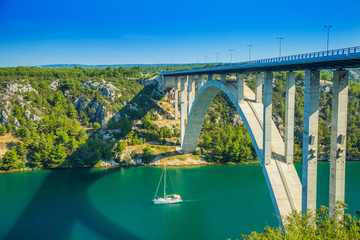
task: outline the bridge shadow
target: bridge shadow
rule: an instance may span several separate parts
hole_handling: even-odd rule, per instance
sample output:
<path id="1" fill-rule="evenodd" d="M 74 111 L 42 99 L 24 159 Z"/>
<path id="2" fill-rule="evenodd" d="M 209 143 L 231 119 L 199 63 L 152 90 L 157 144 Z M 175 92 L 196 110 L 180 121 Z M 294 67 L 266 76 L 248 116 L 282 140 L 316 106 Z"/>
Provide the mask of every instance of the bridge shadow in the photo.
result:
<path id="1" fill-rule="evenodd" d="M 273 159 L 281 162 L 286 163 L 286 159 L 284 155 L 276 153 L 272 151 L 272 157 Z"/>
<path id="2" fill-rule="evenodd" d="M 64 169 L 52 170 L 34 196 L 14 224 L 4 239 L 8 240 L 19 239 L 71 239 L 73 230 L 79 223 L 83 225 L 99 236 L 105 239 L 121 239 L 138 240 L 143 239 L 137 235 L 123 228 L 121 224 L 117 223 L 105 216 L 91 203 L 88 193 L 89 189 L 96 181 L 109 174 L 119 171 L 119 167 L 95 171 L 90 168 L 95 166 L 100 160 L 91 160 L 94 154 L 94 152 L 89 151 L 87 144 L 92 138 L 90 137 L 87 142 L 71 155 L 67 158 L 69 162 L 75 161 L 81 157 L 86 157 L 90 160 L 86 162 L 89 168 L 79 169 L 75 171 Z M 157 86 L 151 84 L 146 86 L 124 107 L 118 112 L 122 116 L 127 116 L 133 119 L 140 119 L 146 115 L 150 109 L 154 108 L 159 111 L 163 110 L 154 103 L 151 99 L 151 95 Z M 142 106 L 148 106 L 140 111 L 133 110 L 130 106 L 134 106 L 134 103 L 138 104 L 142 102 Z M 122 132 L 120 138 L 126 135 L 132 130 L 132 126 L 122 128 Z M 115 142 L 110 142 L 112 148 Z"/>
<path id="3" fill-rule="evenodd" d="M 141 238 L 135 234 L 128 231 L 102 214 L 91 202 L 88 195 L 89 188 L 99 179 L 114 172 L 119 171 L 119 168 L 112 168 L 105 171 L 97 171 L 93 172 L 89 169 L 82 169 L 77 171 L 63 170 L 53 170 L 44 182 L 21 215 L 9 233 L 4 239 L 8 240 L 19 239 L 70 239 L 74 228 L 77 223 L 81 223 L 93 232 L 105 239 L 124 239 L 137 240 Z"/>

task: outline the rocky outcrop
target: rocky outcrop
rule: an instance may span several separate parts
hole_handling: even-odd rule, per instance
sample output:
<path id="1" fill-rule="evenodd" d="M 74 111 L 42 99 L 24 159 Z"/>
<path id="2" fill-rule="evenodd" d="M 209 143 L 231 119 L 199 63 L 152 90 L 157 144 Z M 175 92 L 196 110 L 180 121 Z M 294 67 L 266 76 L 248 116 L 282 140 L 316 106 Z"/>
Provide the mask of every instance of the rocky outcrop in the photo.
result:
<path id="1" fill-rule="evenodd" d="M 102 106 L 101 104 L 96 101 L 94 101 L 91 106 L 90 109 L 90 118 L 94 121 L 98 122 L 99 123 L 104 127 L 109 119 L 114 115 L 106 111 L 106 107 Z"/>
<path id="2" fill-rule="evenodd" d="M 100 84 L 100 83 L 89 81 L 85 83 L 84 84 L 85 87 L 90 87 L 91 89 L 95 89 L 94 88 L 99 86 Z"/>
<path id="3" fill-rule="evenodd" d="M 11 105 L 9 101 L 6 101 L 5 104 L 5 108 L 1 111 L 0 115 L 1 119 L 1 124 L 2 126 L 8 123 L 9 122 L 9 118 L 11 114 Z"/>
<path id="4" fill-rule="evenodd" d="M 138 111 L 137 106 L 138 105 L 134 102 L 135 103 L 131 104 L 128 105 L 129 109 L 130 109 L 137 112 Z"/>
<path id="5" fill-rule="evenodd" d="M 16 83 L 12 84 L 7 84 L 5 87 L 9 92 L 14 93 L 19 92 L 23 93 L 28 92 L 34 92 L 39 93 L 33 88 L 32 88 L 30 84 L 23 84 Z"/>
<path id="6" fill-rule="evenodd" d="M 41 114 L 42 113 L 38 110 L 33 109 L 33 112 L 32 112 L 28 109 L 26 109 L 24 113 L 24 116 L 28 119 L 32 120 L 36 123 L 37 123 L 42 119 Z"/>
<path id="7" fill-rule="evenodd" d="M 30 119 L 31 115 L 31 111 L 28 109 L 26 109 L 24 113 L 25 117 L 28 119 Z"/>
<path id="8" fill-rule="evenodd" d="M 98 138 L 105 142 L 106 141 L 113 141 L 115 142 L 116 140 L 114 136 L 114 133 L 121 133 L 121 130 L 119 129 L 114 129 L 112 130 L 102 130 L 96 131 L 96 134 L 95 132 L 94 137 Z"/>
<path id="9" fill-rule="evenodd" d="M 73 102 L 73 104 L 78 111 L 84 110 L 88 105 L 89 109 L 88 116 L 89 116 L 91 120 L 99 123 L 103 126 L 105 126 L 105 125 L 110 118 L 113 117 L 113 114 L 106 111 L 106 107 L 102 106 L 99 102 L 95 101 L 91 102 L 91 100 L 87 98 L 81 97 L 77 97 Z"/>
<path id="10" fill-rule="evenodd" d="M 243 123 L 243 122 L 239 114 L 234 114 L 233 118 L 232 118 L 234 126 L 235 125 L 239 125 Z"/>
<path id="11" fill-rule="evenodd" d="M 58 88 L 58 87 L 60 80 L 58 79 L 54 81 L 47 87 L 51 89 L 52 89 L 56 91 Z"/>
<path id="12" fill-rule="evenodd" d="M 81 111 L 90 103 L 90 99 L 86 98 L 85 100 L 83 97 L 79 97 L 77 98 L 73 101 L 73 105 L 79 110 L 77 111 Z"/>
<path id="13" fill-rule="evenodd" d="M 15 118 L 14 123 L 14 125 L 15 123 L 14 128 L 16 132 L 20 127 L 21 125 L 20 122 L 16 119 L 18 118 Z"/>
<path id="14" fill-rule="evenodd" d="M 104 84 L 99 84 L 101 83 L 95 82 L 90 81 L 85 83 L 84 84 L 85 87 L 89 87 L 92 89 L 96 89 L 104 96 L 112 99 L 113 100 L 121 96 L 120 90 L 110 83 L 105 83 L 105 81 L 104 80 Z"/>

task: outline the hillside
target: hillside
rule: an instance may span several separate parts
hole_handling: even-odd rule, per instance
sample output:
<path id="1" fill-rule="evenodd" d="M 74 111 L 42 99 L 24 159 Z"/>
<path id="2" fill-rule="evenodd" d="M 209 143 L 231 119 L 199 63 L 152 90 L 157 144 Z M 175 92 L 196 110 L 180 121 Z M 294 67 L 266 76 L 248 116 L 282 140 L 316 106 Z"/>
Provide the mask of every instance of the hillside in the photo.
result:
<path id="1" fill-rule="evenodd" d="M 0 169 L 9 170 L 28 168 L 52 168 L 101 166 L 119 164 L 138 164 L 142 162 L 158 161 L 170 156 L 172 161 L 198 159 L 200 157 L 175 157 L 180 154 L 172 149 L 179 143 L 179 121 L 171 120 L 174 114 L 173 103 L 168 94 L 162 96 L 156 89 L 156 85 L 150 81 L 140 80 L 141 74 L 138 67 L 125 68 L 85 69 L 75 67 L 71 69 L 48 69 L 26 68 L 2 68 L 0 71 L 0 134 L 1 138 L 0 147 L 1 154 Z M 159 149 L 158 144 L 164 145 Z"/>
<path id="2" fill-rule="evenodd" d="M 51 168 L 103 166 L 120 164 L 127 165 L 149 163 L 156 165 L 166 161 L 173 165 L 194 164 L 206 164 L 203 160 L 227 164 L 253 162 L 257 159 L 249 136 L 239 115 L 223 93 L 219 93 L 210 107 L 203 125 L 199 142 L 199 148 L 194 154 L 182 155 L 179 151 L 179 120 L 174 120 L 174 100 L 172 91 L 161 94 L 154 83 L 148 80 L 139 80 L 144 77 L 139 67 L 125 68 L 83 69 L 76 67 L 69 69 L 22 68 L 0 68 L 0 157 L 0 169 L 5 171 L 28 168 Z M 328 160 L 330 139 L 331 117 L 331 80 L 327 80 L 329 73 L 323 72 L 322 77 L 320 97 L 319 144 L 320 160 Z M 360 126 L 360 84 L 354 81 L 350 84 L 349 100 L 347 155 L 349 160 L 359 160 L 360 142 L 358 126 Z M 296 72 L 296 100 L 295 117 L 296 121 L 295 136 L 295 160 L 301 161 L 303 102 L 303 90 L 304 72 Z M 273 118 L 282 134 L 284 133 L 284 120 L 285 72 L 275 73 L 273 100 Z M 250 88 L 254 88 L 254 75 L 246 74 L 247 83 Z"/>

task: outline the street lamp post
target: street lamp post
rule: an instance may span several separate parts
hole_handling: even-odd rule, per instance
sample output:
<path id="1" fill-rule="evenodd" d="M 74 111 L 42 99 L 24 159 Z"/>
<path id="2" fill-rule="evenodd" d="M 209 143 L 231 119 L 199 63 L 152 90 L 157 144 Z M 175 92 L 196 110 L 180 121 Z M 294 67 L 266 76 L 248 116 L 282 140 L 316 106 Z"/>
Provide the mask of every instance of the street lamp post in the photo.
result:
<path id="1" fill-rule="evenodd" d="M 230 53 L 230 63 L 232 63 L 232 53 L 234 49 L 230 49 L 228 50 Z"/>
<path id="2" fill-rule="evenodd" d="M 327 25 L 323 27 L 327 28 L 327 52 L 329 49 L 329 34 L 330 28 L 334 27 L 332 25 L 328 25 L 327 27 Z"/>
<path id="3" fill-rule="evenodd" d="M 249 61 L 251 61 L 251 47 L 254 45 L 247 45 L 249 48 Z"/>
<path id="4" fill-rule="evenodd" d="M 173 61 L 173 59 L 174 55 L 171 55 L 171 60 L 172 58 L 171 62 L 172 60 L 171 64 L 172 66 L 172 70 L 174 70 Z"/>
<path id="5" fill-rule="evenodd" d="M 277 37 L 277 38 L 279 41 L 279 57 L 281 57 L 281 40 L 285 39 L 282 37 Z"/>
<path id="6" fill-rule="evenodd" d="M 215 53 L 216 57 L 216 60 L 218 66 L 218 59 L 219 53 Z"/>

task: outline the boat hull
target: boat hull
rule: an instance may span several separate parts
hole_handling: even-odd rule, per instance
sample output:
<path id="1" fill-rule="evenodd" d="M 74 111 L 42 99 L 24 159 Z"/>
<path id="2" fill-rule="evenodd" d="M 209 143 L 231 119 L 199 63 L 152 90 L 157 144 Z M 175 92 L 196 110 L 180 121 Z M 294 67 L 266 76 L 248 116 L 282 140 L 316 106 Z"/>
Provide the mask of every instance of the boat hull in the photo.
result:
<path id="1" fill-rule="evenodd" d="M 182 200 L 180 199 L 154 199 L 153 202 L 155 204 L 170 204 L 182 202 Z"/>

